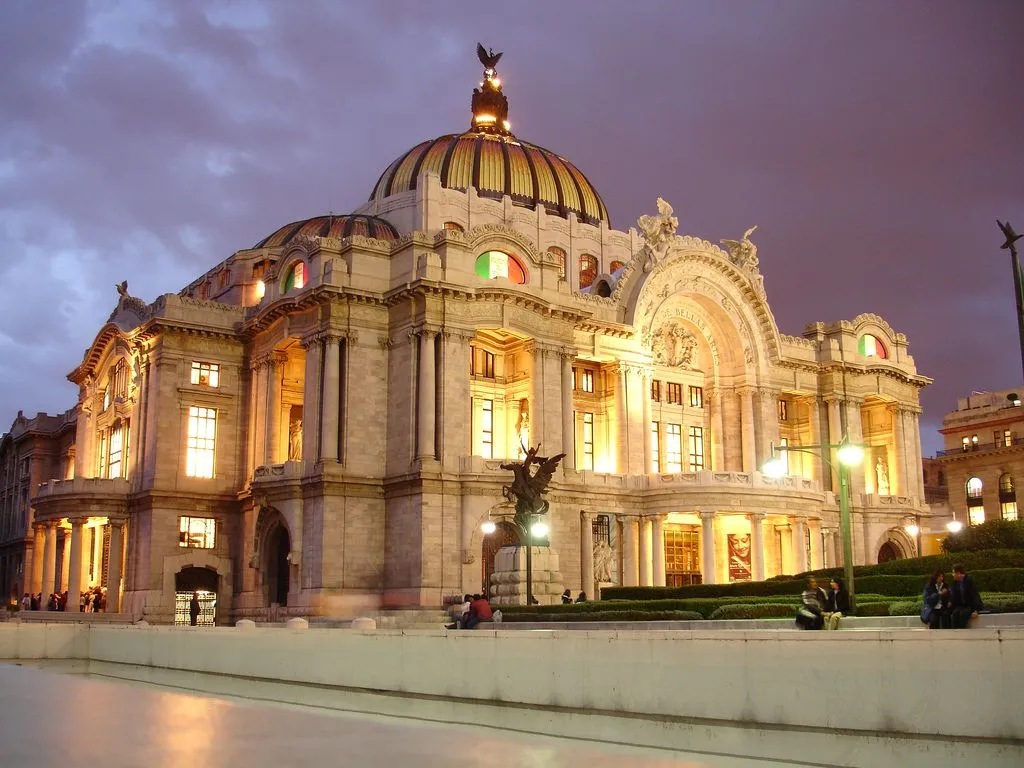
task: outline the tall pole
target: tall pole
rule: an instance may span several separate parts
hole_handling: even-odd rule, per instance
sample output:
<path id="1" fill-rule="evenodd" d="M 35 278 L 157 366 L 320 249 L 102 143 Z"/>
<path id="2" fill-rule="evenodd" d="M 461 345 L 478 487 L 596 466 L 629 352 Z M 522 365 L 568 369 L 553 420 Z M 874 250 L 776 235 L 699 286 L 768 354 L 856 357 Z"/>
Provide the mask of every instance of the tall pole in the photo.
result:
<path id="1" fill-rule="evenodd" d="M 844 561 L 844 575 L 849 596 L 851 614 L 856 615 L 856 609 L 853 562 L 853 547 L 850 508 L 850 470 L 844 463 L 838 462 L 839 466 L 840 496 L 839 500 L 840 506 L 840 521 Z"/>
<path id="2" fill-rule="evenodd" d="M 532 552 L 533 544 L 532 521 L 532 516 L 527 518 L 526 530 L 527 536 L 526 569 L 526 605 L 531 607 L 534 603 L 532 592 Z"/>
<path id="3" fill-rule="evenodd" d="M 1024 297 L 1022 293 L 1021 274 L 1016 245 L 1016 241 L 1023 236 L 1015 233 L 1009 222 L 1001 222 L 996 220 L 1006 239 L 1001 248 L 1010 250 L 1014 281 L 1016 308 L 1022 368 L 1024 373 Z"/>

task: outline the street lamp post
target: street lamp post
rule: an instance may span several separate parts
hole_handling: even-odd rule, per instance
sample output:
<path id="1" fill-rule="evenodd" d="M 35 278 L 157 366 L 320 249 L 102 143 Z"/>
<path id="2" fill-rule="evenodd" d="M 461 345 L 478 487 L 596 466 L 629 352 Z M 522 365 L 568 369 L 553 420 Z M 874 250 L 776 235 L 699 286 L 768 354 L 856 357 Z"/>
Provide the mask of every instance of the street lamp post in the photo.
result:
<path id="1" fill-rule="evenodd" d="M 541 510 L 522 514 L 518 512 L 513 516 L 511 521 L 519 534 L 520 541 L 526 541 L 526 605 L 538 604 L 532 593 L 532 552 L 535 537 L 543 538 L 549 533 L 549 527 L 544 521 L 534 519 L 542 516 L 548 510 L 546 501 Z M 486 536 L 496 531 L 496 524 L 489 519 L 480 526 L 482 531 Z M 485 585 L 486 589 L 490 585 Z"/>
<path id="2" fill-rule="evenodd" d="M 855 591 L 853 565 L 853 550 L 852 527 L 850 509 L 850 467 L 861 464 L 864 456 L 863 447 L 849 443 L 845 438 L 838 444 L 823 444 L 803 446 L 786 445 L 785 451 L 811 453 L 815 450 L 821 451 L 821 460 L 837 471 L 840 488 L 839 498 L 840 524 L 844 564 L 844 577 L 849 596 L 851 614 L 855 615 Z M 781 477 L 787 473 L 786 463 L 777 457 L 775 445 L 770 443 L 770 459 L 762 466 L 762 472 L 769 477 Z M 837 449 L 838 467 L 834 466 L 827 456 L 832 449 Z"/>
<path id="3" fill-rule="evenodd" d="M 919 557 L 923 556 L 922 547 L 922 539 L 920 521 L 920 516 L 915 514 L 913 518 L 913 522 L 907 524 L 905 527 L 906 532 L 915 539 L 915 544 L 917 551 L 917 556 Z"/>

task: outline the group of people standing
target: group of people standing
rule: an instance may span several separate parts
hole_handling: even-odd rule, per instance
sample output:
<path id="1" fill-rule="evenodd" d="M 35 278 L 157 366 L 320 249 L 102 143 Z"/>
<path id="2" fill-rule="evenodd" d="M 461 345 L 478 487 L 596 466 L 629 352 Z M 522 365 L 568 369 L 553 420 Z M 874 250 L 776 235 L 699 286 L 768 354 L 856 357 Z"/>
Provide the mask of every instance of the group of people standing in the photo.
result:
<path id="1" fill-rule="evenodd" d="M 44 604 L 41 592 L 33 595 L 25 592 L 21 600 L 20 607 L 22 611 L 37 611 L 41 610 L 56 611 L 68 611 L 68 591 L 61 593 L 51 593 Z M 105 610 L 106 596 L 103 590 L 99 586 L 81 593 L 78 606 L 78 612 L 101 612 Z"/>
<path id="2" fill-rule="evenodd" d="M 971 619 L 976 617 L 984 608 L 982 601 L 973 581 L 967 574 L 964 566 L 956 563 L 953 567 L 953 585 L 947 585 L 942 571 L 936 571 L 930 579 L 923 592 L 923 606 L 920 620 L 927 625 L 929 629 L 961 629 L 967 627 Z"/>
<path id="3" fill-rule="evenodd" d="M 798 611 L 796 622 L 799 627 L 810 630 L 836 630 L 843 615 L 850 612 L 849 594 L 842 580 L 837 577 L 831 579 L 829 592 L 818 586 L 816 578 L 810 577 L 801 596 L 801 605 Z"/>

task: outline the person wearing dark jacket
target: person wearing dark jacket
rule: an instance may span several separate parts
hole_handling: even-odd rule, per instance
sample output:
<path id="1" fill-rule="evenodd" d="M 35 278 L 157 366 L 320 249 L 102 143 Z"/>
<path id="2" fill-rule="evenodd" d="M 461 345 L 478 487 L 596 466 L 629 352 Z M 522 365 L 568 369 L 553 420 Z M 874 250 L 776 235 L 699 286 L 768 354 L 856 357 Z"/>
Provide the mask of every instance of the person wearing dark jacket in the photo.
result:
<path id="1" fill-rule="evenodd" d="M 190 602 L 189 612 L 190 618 L 190 626 L 197 626 L 198 618 L 201 612 L 201 604 L 198 596 L 198 592 L 194 592 Z"/>
<path id="2" fill-rule="evenodd" d="M 951 601 L 952 605 L 951 616 L 952 629 L 958 629 L 967 628 L 969 621 L 977 616 L 984 607 L 973 581 L 966 573 L 965 567 L 959 563 L 953 566 L 954 583 L 951 590 Z"/>
<path id="3" fill-rule="evenodd" d="M 807 580 L 807 584 L 801 598 L 802 603 L 797 613 L 796 622 L 797 626 L 809 630 L 820 630 L 824 627 L 823 608 L 823 591 L 818 586 L 815 578 L 811 577 Z"/>
<path id="4" fill-rule="evenodd" d="M 826 630 L 837 630 L 842 616 L 850 614 L 850 604 L 848 591 L 840 578 L 836 577 L 830 580 L 831 591 L 827 597 L 824 617 Z"/>
<path id="5" fill-rule="evenodd" d="M 923 606 L 921 614 L 921 621 L 928 625 L 928 629 L 951 628 L 951 599 L 949 587 L 944 580 L 944 574 L 940 571 L 936 571 L 930 579 L 923 592 Z"/>

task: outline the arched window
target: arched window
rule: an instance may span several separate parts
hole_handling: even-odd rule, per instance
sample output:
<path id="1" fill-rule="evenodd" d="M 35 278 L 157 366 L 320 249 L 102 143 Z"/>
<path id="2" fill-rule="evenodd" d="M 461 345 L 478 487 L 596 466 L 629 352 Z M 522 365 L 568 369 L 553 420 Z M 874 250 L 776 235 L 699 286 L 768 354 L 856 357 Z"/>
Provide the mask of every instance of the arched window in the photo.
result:
<path id="1" fill-rule="evenodd" d="M 616 272 L 624 266 L 624 262 L 617 260 L 613 260 L 610 264 L 609 268 L 609 272 L 614 275 Z"/>
<path id="2" fill-rule="evenodd" d="M 598 273 L 598 262 L 596 257 L 588 254 L 584 254 L 580 256 L 579 280 L 579 286 L 581 290 L 587 288 L 592 284 Z"/>
<path id="3" fill-rule="evenodd" d="M 128 361 L 121 357 L 113 366 L 109 376 L 108 391 L 113 399 L 123 399 L 127 398 L 128 388 Z"/>
<path id="4" fill-rule="evenodd" d="M 865 357 L 876 357 L 880 359 L 887 359 L 887 349 L 879 338 L 871 334 L 865 334 L 860 337 L 858 344 L 858 350 L 861 355 Z"/>
<path id="5" fill-rule="evenodd" d="M 305 283 L 305 266 L 302 261 L 298 261 L 292 267 L 288 273 L 284 285 L 285 294 L 293 289 L 300 289 L 304 287 Z"/>
<path id="6" fill-rule="evenodd" d="M 465 231 L 463 226 L 457 222 L 449 221 L 444 222 L 444 229 L 447 231 L 453 231 L 461 233 Z"/>
<path id="7" fill-rule="evenodd" d="M 1000 510 L 1002 518 L 1006 520 L 1018 520 L 1018 515 L 1014 481 L 1012 475 L 1008 472 L 1002 474 L 999 479 L 999 492 Z"/>
<path id="8" fill-rule="evenodd" d="M 979 524 L 984 522 L 985 517 L 982 494 L 983 492 L 983 484 L 980 478 L 975 476 L 968 479 L 966 486 L 966 498 L 968 510 L 968 518 L 971 525 Z"/>
<path id="9" fill-rule="evenodd" d="M 526 284 L 526 270 L 516 257 L 501 251 L 492 250 L 482 253 L 476 258 L 475 271 L 480 278 L 485 279 L 505 278 L 516 284 Z"/>
<path id="10" fill-rule="evenodd" d="M 554 256 L 558 259 L 559 267 L 559 280 L 565 280 L 567 276 L 567 256 L 565 250 L 556 246 L 552 246 L 548 248 L 548 253 Z"/>

